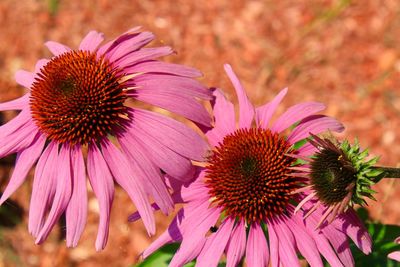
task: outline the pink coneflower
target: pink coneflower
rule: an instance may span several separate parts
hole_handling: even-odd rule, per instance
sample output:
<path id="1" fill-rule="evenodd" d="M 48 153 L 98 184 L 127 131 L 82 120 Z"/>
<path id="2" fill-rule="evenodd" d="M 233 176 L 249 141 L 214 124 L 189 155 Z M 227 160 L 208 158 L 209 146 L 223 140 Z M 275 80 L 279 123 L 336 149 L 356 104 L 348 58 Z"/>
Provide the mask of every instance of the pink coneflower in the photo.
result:
<path id="1" fill-rule="evenodd" d="M 357 225 L 342 225 L 339 221 L 318 230 L 314 230 L 318 220 L 318 214 L 314 213 L 304 222 L 301 211 L 295 215 L 293 202 L 298 199 L 291 193 L 298 188 L 298 181 L 305 178 L 297 176 L 296 171 L 303 168 L 293 156 L 300 158 L 307 154 L 310 147 L 306 145 L 298 149 L 293 145 L 308 137 L 310 132 L 317 134 L 326 130 L 337 131 L 343 130 L 343 125 L 330 117 L 314 114 L 324 109 L 324 105 L 314 102 L 301 103 L 291 107 L 272 123 L 271 119 L 281 101 L 287 92 L 287 89 L 282 90 L 272 101 L 258 108 L 254 108 L 247 97 L 245 91 L 229 65 L 225 65 L 225 69 L 235 88 L 239 102 L 239 121 L 236 125 L 233 103 L 227 101 L 219 90 L 214 91 L 216 98 L 213 104 L 214 126 L 206 135 L 213 148 L 205 167 L 199 167 L 199 172 L 195 181 L 187 187 L 182 187 L 179 196 L 184 205 L 168 228 L 142 255 L 146 257 L 165 244 L 173 242 L 182 242 L 179 249 L 170 262 L 170 266 L 180 266 L 196 258 L 196 266 L 217 266 L 222 254 L 226 253 L 226 266 L 237 266 L 245 255 L 246 266 L 300 266 L 298 251 L 313 266 L 324 266 L 320 254 L 333 266 L 350 266 L 354 265 L 347 238 L 347 234 L 365 251 L 370 250 L 370 243 L 364 243 L 365 229 Z M 293 127 L 289 136 L 283 133 Z M 130 220 L 138 218 L 138 214 L 134 214 Z"/>
<path id="2" fill-rule="evenodd" d="M 388 258 L 393 259 L 391 260 L 395 260 L 399 262 L 400 262 L 400 250 L 398 251 L 392 252 L 388 254 Z M 396 238 L 394 242 L 398 244 L 400 244 L 400 237 Z"/>
<path id="3" fill-rule="evenodd" d="M 209 125 L 211 120 L 207 112 L 196 98 L 212 99 L 210 91 L 192 78 L 201 75 L 197 70 L 179 65 L 161 62 L 155 59 L 173 53 L 170 47 L 143 48 L 155 38 L 151 32 L 139 32 L 137 27 L 102 46 L 103 33 L 91 31 L 81 42 L 77 51 L 54 41 L 45 44 L 54 55 L 51 59 L 42 59 L 38 61 L 33 73 L 21 70 L 16 73 L 16 81 L 28 89 L 28 93 L 16 100 L 0 104 L 0 110 L 21 110 L 18 116 L 0 128 L 0 158 L 17 152 L 15 168 L 9 183 L 0 200 L 0 205 L 23 183 L 29 171 L 37 161 L 33 184 L 29 215 L 29 230 L 39 243 L 45 240 L 58 218 L 65 212 L 66 218 L 66 236 L 67 246 L 76 246 L 86 223 L 87 203 L 86 172 L 100 208 L 100 220 L 96 246 L 98 250 L 103 249 L 107 241 L 110 213 L 114 192 L 114 182 L 120 185 L 128 194 L 140 213 L 149 234 L 155 233 L 155 223 L 148 195 L 152 197 L 163 212 L 167 213 L 174 205 L 166 187 L 162 172 L 182 180 L 189 178 L 194 169 L 190 160 L 199 160 L 208 146 L 200 136 L 183 124 L 159 114 L 126 105 L 129 100 L 139 100 L 179 114 L 201 125 Z M 118 141 L 119 147 L 112 143 Z"/>

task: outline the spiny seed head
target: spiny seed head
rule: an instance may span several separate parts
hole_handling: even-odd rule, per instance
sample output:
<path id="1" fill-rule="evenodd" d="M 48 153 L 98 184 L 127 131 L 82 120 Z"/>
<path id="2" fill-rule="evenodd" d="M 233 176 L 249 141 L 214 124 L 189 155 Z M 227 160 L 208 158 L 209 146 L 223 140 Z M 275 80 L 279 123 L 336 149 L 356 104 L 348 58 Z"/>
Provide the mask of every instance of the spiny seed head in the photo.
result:
<path id="1" fill-rule="evenodd" d="M 357 141 L 352 146 L 346 141 L 340 144 L 332 142 L 331 140 L 312 135 L 313 139 L 309 140 L 319 151 L 315 154 L 310 163 L 311 169 L 310 177 L 311 184 L 319 199 L 325 204 L 330 206 L 340 202 L 347 201 L 349 205 L 357 204 L 362 205 L 366 204 L 365 197 L 374 199 L 372 195 L 375 192 L 370 188 L 375 182 L 373 180 L 384 172 L 371 168 L 377 163 L 378 157 L 367 161 L 368 150 L 361 150 Z"/>
<path id="2" fill-rule="evenodd" d="M 120 71 L 114 68 L 106 59 L 88 51 L 69 51 L 50 60 L 40 71 L 31 88 L 30 108 L 33 119 L 42 132 L 46 134 L 47 138 L 62 143 L 67 142 L 72 145 L 77 143 L 84 144 L 98 141 L 110 134 L 114 134 L 118 131 L 122 130 L 126 121 L 127 111 L 124 102 L 127 97 L 123 85 L 119 82 L 123 76 Z"/>
<path id="3" fill-rule="evenodd" d="M 252 128 L 250 129 L 240 129 L 231 134 L 227 135 L 215 149 L 213 153 L 210 157 L 206 172 L 206 184 L 209 188 L 210 197 L 216 205 L 222 207 L 228 216 L 243 218 L 248 222 L 259 222 L 272 217 L 283 213 L 286 209 L 289 199 L 289 193 L 297 187 L 296 179 L 289 175 L 292 171 L 288 169 L 295 160 L 291 157 L 284 155 L 290 152 L 291 148 L 290 144 L 282 137 L 276 133 L 272 133 L 269 129 Z"/>

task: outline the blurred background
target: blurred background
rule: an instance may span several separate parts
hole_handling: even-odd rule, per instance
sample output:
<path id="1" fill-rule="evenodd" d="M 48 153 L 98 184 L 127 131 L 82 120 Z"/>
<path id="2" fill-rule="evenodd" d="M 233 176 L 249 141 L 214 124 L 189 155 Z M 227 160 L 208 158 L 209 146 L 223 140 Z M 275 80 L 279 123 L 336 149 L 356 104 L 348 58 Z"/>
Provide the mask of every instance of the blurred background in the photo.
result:
<path id="1" fill-rule="evenodd" d="M 257 1 L 217 0 L 209 1 L 95 0 L 0 0 L 0 102 L 7 101 L 22 95 L 24 89 L 15 84 L 14 72 L 20 68 L 32 71 L 37 59 L 50 56 L 43 43 L 49 40 L 54 40 L 75 48 L 88 31 L 93 29 L 105 33 L 108 40 L 135 26 L 142 25 L 143 29 L 154 32 L 157 37 L 152 46 L 170 45 L 178 52 L 164 60 L 196 67 L 205 74 L 201 80 L 205 85 L 223 88 L 229 94 L 231 100 L 236 101 L 233 89 L 223 71 L 223 63 L 230 63 L 242 81 L 252 102 L 259 105 L 269 100 L 282 88 L 289 87 L 289 92 L 280 107 L 279 112 L 300 101 L 320 101 L 327 105 L 326 113 L 345 123 L 346 131 L 337 137 L 352 139 L 358 137 L 363 147 L 369 147 L 372 155 L 381 155 L 380 165 L 400 166 L 400 48 L 400 2 L 395 0 L 352 1 L 348 0 L 326 1 Z M 106 263 L 110 266 L 128 266 L 138 261 L 138 254 L 151 242 L 141 222 L 127 223 L 127 216 L 135 210 L 126 193 L 117 188 L 111 216 L 109 243 L 103 252 L 96 252 L 94 248 L 98 219 L 97 203 L 91 193 L 89 201 L 89 214 L 86 229 L 77 248 L 67 249 L 64 242 L 62 221 L 43 245 L 37 246 L 27 230 L 27 219 L 32 177 L 0 209 L 0 266 L 102 266 Z M 369 212 L 372 219 L 391 224 L 400 224 L 400 182 L 388 179 L 375 187 L 377 201 L 369 201 Z M 15 159 L 10 157 L 0 160 L 0 192 L 5 188 Z M 164 230 L 169 221 L 158 214 L 158 235 Z M 6 121 L 15 116 L 15 112 L 4 112 L 1 120 Z"/>

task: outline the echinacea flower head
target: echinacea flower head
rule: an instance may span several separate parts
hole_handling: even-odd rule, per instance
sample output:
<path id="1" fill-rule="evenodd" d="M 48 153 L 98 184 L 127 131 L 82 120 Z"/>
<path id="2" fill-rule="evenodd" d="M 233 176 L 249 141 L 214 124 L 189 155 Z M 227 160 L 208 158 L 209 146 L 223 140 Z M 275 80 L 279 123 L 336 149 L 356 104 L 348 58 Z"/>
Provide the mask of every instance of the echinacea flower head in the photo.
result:
<path id="1" fill-rule="evenodd" d="M 324 109 L 324 105 L 316 102 L 307 102 L 294 105 L 275 120 L 271 120 L 279 104 L 287 93 L 287 89 L 282 90 L 272 101 L 258 108 L 254 108 L 247 96 L 240 82 L 229 65 L 225 65 L 225 69 L 235 88 L 239 104 L 239 119 L 237 123 L 233 104 L 225 98 L 219 89 L 214 90 L 215 100 L 213 104 L 214 123 L 212 129 L 205 133 L 212 148 L 204 165 L 199 164 L 198 174 L 194 182 L 187 186 L 182 186 L 175 199 L 182 202 L 183 206 L 166 231 L 141 254 L 146 257 L 165 244 L 175 242 L 182 243 L 170 262 L 170 266 L 181 266 L 196 258 L 196 266 L 216 266 L 224 252 L 226 256 L 226 266 L 238 266 L 245 256 L 246 266 L 300 266 L 298 251 L 313 266 L 324 266 L 320 254 L 333 266 L 350 266 L 354 265 L 347 238 L 342 227 L 352 228 L 347 234 L 356 241 L 360 237 L 365 241 L 366 229 L 358 225 L 344 226 L 338 222 L 316 231 L 314 229 L 320 215 L 312 214 L 307 220 L 303 220 L 303 212 L 294 214 L 294 204 L 298 198 L 293 193 L 304 179 L 306 174 L 298 174 L 299 170 L 308 169 L 306 165 L 298 164 L 298 159 L 308 156 L 313 147 L 308 144 L 296 149 L 296 144 L 309 137 L 310 132 L 316 134 L 326 131 L 343 131 L 343 125 L 331 117 L 315 114 Z M 355 243 L 366 251 L 370 250 L 370 242 L 359 242 Z M 137 213 L 131 219 L 138 218 Z"/>
<path id="2" fill-rule="evenodd" d="M 92 30 L 81 42 L 76 51 L 58 42 L 46 42 L 47 46 L 54 55 L 51 59 L 42 59 L 37 62 L 34 73 L 21 70 L 16 73 L 16 81 L 27 88 L 27 93 L 20 98 L 0 105 L 0 110 L 21 110 L 18 115 L 0 128 L 0 158 L 17 152 L 15 168 L 9 183 L 0 199 L 0 205 L 24 182 L 29 171 L 36 163 L 29 214 L 29 230 L 39 243 L 43 242 L 60 216 L 66 214 L 66 240 L 68 246 L 76 246 L 86 223 L 87 203 L 86 173 L 99 204 L 100 220 L 96 248 L 103 249 L 107 241 L 110 214 L 114 192 L 114 183 L 119 184 L 128 194 L 140 213 L 149 234 L 155 234 L 153 211 L 148 199 L 150 195 L 163 212 L 167 213 L 173 208 L 173 202 L 164 181 L 164 173 L 181 180 L 189 179 L 194 172 L 191 160 L 202 160 L 201 156 L 208 147 L 205 141 L 186 125 L 163 115 L 134 106 L 139 101 L 162 108 L 180 115 L 200 125 L 209 126 L 211 119 L 205 108 L 199 103 L 198 99 L 212 100 L 211 92 L 194 79 L 201 74 L 195 69 L 175 64 L 162 62 L 156 59 L 173 53 L 170 47 L 144 47 L 155 38 L 151 32 L 141 32 L 136 28 L 103 45 L 103 34 Z"/>
<path id="3" fill-rule="evenodd" d="M 306 161 L 310 164 L 309 180 L 305 186 L 298 190 L 299 192 L 307 190 L 311 191 L 298 206 L 296 210 L 300 209 L 307 201 L 315 198 L 318 200 L 313 209 L 310 209 L 308 214 L 312 213 L 317 207 L 321 205 L 325 207 L 325 211 L 319 222 L 318 227 L 326 220 L 329 222 L 333 221 L 337 215 L 343 214 L 348 208 L 352 208 L 355 204 L 362 205 L 366 205 L 366 198 L 374 199 L 372 194 L 376 192 L 370 188 L 384 173 L 384 171 L 373 167 L 378 162 L 378 156 L 367 160 L 368 154 L 368 150 L 361 150 L 357 141 L 352 145 L 346 140 L 340 144 L 327 138 L 321 138 L 312 134 L 311 139 L 309 141 L 318 151 Z"/>

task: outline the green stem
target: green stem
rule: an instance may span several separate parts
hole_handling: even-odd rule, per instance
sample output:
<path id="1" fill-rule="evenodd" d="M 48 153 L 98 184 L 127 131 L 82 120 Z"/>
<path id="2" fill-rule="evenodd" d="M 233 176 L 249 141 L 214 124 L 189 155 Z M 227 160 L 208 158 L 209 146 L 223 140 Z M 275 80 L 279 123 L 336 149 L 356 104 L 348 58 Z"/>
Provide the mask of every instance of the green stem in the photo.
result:
<path id="1" fill-rule="evenodd" d="M 374 166 L 371 168 L 376 169 L 378 169 L 383 171 L 384 173 L 382 177 L 381 178 L 400 178 L 400 168 L 387 167 L 381 166 Z M 377 181 L 381 180 L 380 178 L 379 180 Z"/>

